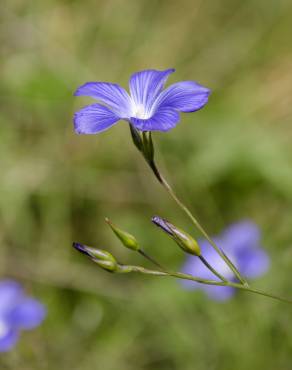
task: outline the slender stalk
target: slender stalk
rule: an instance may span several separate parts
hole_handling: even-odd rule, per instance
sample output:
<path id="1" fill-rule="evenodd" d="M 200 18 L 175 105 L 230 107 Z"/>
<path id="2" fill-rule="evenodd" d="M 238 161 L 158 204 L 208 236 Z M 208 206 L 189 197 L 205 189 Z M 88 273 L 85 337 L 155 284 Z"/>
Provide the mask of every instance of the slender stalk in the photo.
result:
<path id="1" fill-rule="evenodd" d="M 167 276 L 174 277 L 186 280 L 191 280 L 202 284 L 211 285 L 217 285 L 221 286 L 226 284 L 224 282 L 220 282 L 213 280 L 208 280 L 193 276 L 177 272 L 164 271 L 160 271 L 150 270 L 140 266 L 129 266 L 125 265 L 127 266 L 121 266 L 125 268 L 127 272 L 139 272 L 141 273 L 154 275 L 161 276 Z"/>
<path id="2" fill-rule="evenodd" d="M 190 218 L 192 222 L 221 257 L 233 272 L 240 282 L 240 283 L 228 281 L 222 276 L 201 256 L 201 260 L 209 270 L 222 280 L 220 281 L 208 280 L 197 277 L 191 275 L 178 272 L 170 272 L 166 270 L 157 262 L 143 251 L 138 252 L 161 269 L 162 271 L 149 270 L 138 266 L 124 266 L 125 269 L 130 268 L 131 271 L 160 276 L 169 276 L 181 279 L 194 281 L 202 284 L 231 287 L 274 299 L 287 303 L 292 303 L 292 300 L 277 296 L 257 289 L 251 288 L 232 262 L 220 247 L 218 247 L 198 221 L 189 210 L 177 196 L 171 187 L 158 169 L 154 161 L 154 149 L 151 136 L 151 131 L 149 134 L 149 143 L 146 133 L 143 132 L 142 139 L 139 133 L 130 125 L 131 132 L 134 144 L 143 155 L 147 163 L 152 170 L 155 176 L 162 185 L 178 205 L 185 213 Z"/>
<path id="3" fill-rule="evenodd" d="M 220 247 L 218 247 L 198 221 L 193 215 L 190 211 L 182 202 L 177 196 L 171 187 L 166 180 L 162 175 L 158 169 L 154 161 L 150 162 L 152 163 L 147 162 L 153 171 L 155 175 L 158 180 L 177 204 L 185 213 L 189 217 L 192 222 L 212 246 L 225 262 L 233 272 L 238 279 L 244 286 L 248 286 L 247 282 L 227 256 Z"/>
<path id="4" fill-rule="evenodd" d="M 228 280 L 214 269 L 201 254 L 199 257 L 198 255 L 198 257 L 205 266 L 215 275 L 221 280 L 225 282 L 229 281 Z"/>
<path id="5" fill-rule="evenodd" d="M 228 286 L 243 290 L 248 291 L 252 293 L 258 294 L 263 296 L 278 300 L 283 302 L 292 304 L 292 300 L 282 297 L 277 296 L 273 294 L 268 293 L 257 289 L 252 288 L 249 286 L 244 286 L 240 284 L 234 283 L 228 283 Z"/>
<path id="6" fill-rule="evenodd" d="M 214 269 L 206 260 L 202 255 L 198 257 L 207 268 L 216 276 L 222 281 L 224 282 L 228 282 L 228 280 Z M 157 267 L 161 270 L 164 271 L 166 271 L 166 269 L 158 262 L 151 256 L 142 249 L 139 249 L 138 252 L 141 255 Z"/>
<path id="7" fill-rule="evenodd" d="M 292 300 L 287 299 L 283 297 L 276 296 L 276 295 L 252 288 L 248 286 L 245 286 L 240 283 L 237 283 L 226 281 L 227 282 L 211 280 L 204 279 L 187 274 L 179 272 L 166 271 L 158 271 L 146 269 L 140 266 L 122 266 L 129 272 L 136 272 L 153 275 L 160 276 L 165 276 L 172 277 L 184 280 L 188 280 L 196 282 L 201 284 L 208 285 L 227 287 L 231 287 L 256 294 L 260 295 L 283 302 L 292 304 Z"/>
<path id="8" fill-rule="evenodd" d="M 237 289 L 241 289 L 242 290 L 247 291 L 274 299 L 287 303 L 292 303 L 292 300 L 277 296 L 273 294 L 249 287 L 250 286 L 245 286 L 239 283 L 228 282 L 219 282 L 209 281 L 207 282 L 206 280 L 202 281 L 203 279 L 199 279 L 191 275 L 177 272 L 168 272 L 168 275 L 174 277 L 185 280 L 189 280 L 198 282 L 204 284 L 222 286 L 232 287 Z"/>
<path id="9" fill-rule="evenodd" d="M 145 258 L 155 265 L 156 266 L 163 271 L 165 270 L 163 266 L 159 263 L 152 257 L 143 250 L 141 249 L 139 249 L 138 252 L 140 254 Z"/>

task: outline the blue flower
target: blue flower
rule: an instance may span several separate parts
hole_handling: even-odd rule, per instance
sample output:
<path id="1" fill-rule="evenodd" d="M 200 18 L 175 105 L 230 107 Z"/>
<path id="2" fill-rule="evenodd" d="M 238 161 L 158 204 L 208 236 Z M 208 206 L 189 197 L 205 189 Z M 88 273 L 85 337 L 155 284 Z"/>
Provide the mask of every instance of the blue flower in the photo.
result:
<path id="1" fill-rule="evenodd" d="M 266 272 L 269 266 L 269 258 L 266 252 L 261 248 L 260 241 L 261 236 L 258 226 L 251 221 L 245 220 L 241 222 L 233 224 L 223 231 L 223 233 L 214 239 L 217 245 L 223 249 L 231 260 L 236 266 L 242 275 L 248 278 L 255 278 L 260 276 Z M 206 240 L 201 240 L 199 243 L 204 257 L 217 271 L 229 280 L 235 281 L 233 273 L 218 254 Z M 204 285 L 189 281 L 183 281 L 183 284 L 186 288 L 193 289 L 201 288 L 211 298 L 220 301 L 228 300 L 235 293 L 235 289 L 231 287 L 227 287 Z M 210 272 L 200 261 L 197 257 L 191 256 L 187 258 L 183 268 L 183 272 L 207 279 L 220 280 Z"/>
<path id="2" fill-rule="evenodd" d="M 27 330 L 32 329 L 39 325 L 43 320 L 46 314 L 46 311 L 43 305 L 35 299 L 26 296 L 20 284 L 12 280 L 2 280 L 0 283 L 0 352 L 8 351 L 13 348 L 17 341 L 21 330 Z"/>
<path id="3" fill-rule="evenodd" d="M 115 124 L 120 120 L 124 120 L 130 123 L 139 130 L 144 131 L 167 131 L 175 127 L 180 118 L 179 112 L 193 112 L 199 110 L 207 103 L 210 92 L 210 90 L 193 81 L 184 81 L 173 84 L 163 90 L 164 85 L 169 75 L 174 72 L 174 68 L 163 71 L 153 70 L 146 70 L 135 73 L 132 75 L 129 82 L 130 94 L 123 88 L 117 84 L 105 82 L 88 82 L 78 88 L 75 93 L 76 96 L 89 96 L 101 102 L 87 106 L 74 114 L 74 125 L 76 133 L 81 134 L 95 134 L 106 130 Z"/>

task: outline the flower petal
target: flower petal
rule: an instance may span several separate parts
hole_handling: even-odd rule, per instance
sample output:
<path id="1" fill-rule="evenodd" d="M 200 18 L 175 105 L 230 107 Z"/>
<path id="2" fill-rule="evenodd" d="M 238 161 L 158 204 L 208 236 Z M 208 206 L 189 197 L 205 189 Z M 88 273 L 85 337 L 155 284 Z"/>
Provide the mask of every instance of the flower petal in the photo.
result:
<path id="1" fill-rule="evenodd" d="M 126 118 L 130 117 L 131 113 L 131 100 L 129 95 L 126 90 L 117 84 L 104 82 L 88 82 L 81 86 L 75 91 L 74 96 L 89 96 L 96 99 L 105 104 L 109 106 L 116 114 L 120 118 Z"/>
<path id="2" fill-rule="evenodd" d="M 15 281 L 11 280 L 4 280 L 0 282 L 0 316 L 1 316 L 5 315 L 7 311 L 8 311 L 15 306 L 14 305 L 23 297 L 23 290 L 20 284 Z"/>
<path id="3" fill-rule="evenodd" d="M 138 129 L 142 131 L 167 131 L 175 127 L 179 120 L 179 114 L 175 110 L 165 107 L 163 108 L 159 108 L 155 114 L 151 118 L 147 119 L 141 119 L 133 117 L 130 118 L 131 123 Z"/>
<path id="4" fill-rule="evenodd" d="M 254 248 L 253 250 L 249 249 L 240 253 L 238 259 L 240 266 L 240 272 L 248 278 L 255 278 L 260 276 L 264 274 L 268 269 L 270 264 L 270 260 L 268 254 L 261 248 Z"/>
<path id="5" fill-rule="evenodd" d="M 200 109 L 207 103 L 210 93 L 209 89 L 195 82 L 191 81 L 183 81 L 171 85 L 167 89 L 162 92 L 154 104 L 153 110 L 161 106 L 167 106 L 182 112 L 192 112 L 196 111 Z"/>
<path id="6" fill-rule="evenodd" d="M 31 329 L 37 327 L 44 319 L 46 315 L 46 310 L 44 306 L 38 301 L 32 298 L 26 298 L 18 305 L 13 309 L 9 315 L 8 320 L 11 327 L 23 329 Z"/>
<path id="7" fill-rule="evenodd" d="M 259 244 L 261 237 L 261 233 L 259 228 L 254 222 L 247 220 L 232 224 L 227 228 L 226 228 L 223 234 L 223 239 L 224 239 L 223 243 L 227 244 L 231 244 L 233 250 L 238 252 L 242 250 L 246 250 L 246 249 L 255 247 Z"/>
<path id="8" fill-rule="evenodd" d="M 18 332 L 10 328 L 10 329 L 6 331 L 4 335 L 0 335 L 0 352 L 6 352 L 10 350 L 14 347 L 17 342 L 19 335 L 18 337 Z"/>
<path id="9" fill-rule="evenodd" d="M 79 111 L 74 114 L 74 122 L 75 132 L 78 134 L 93 134 L 101 132 L 109 128 L 117 122 L 120 118 L 112 111 L 106 107 L 99 104 L 94 104 L 85 107 Z"/>
<path id="10" fill-rule="evenodd" d="M 153 70 L 146 70 L 138 72 L 132 75 L 129 82 L 129 85 L 131 96 L 136 106 L 143 106 L 146 114 L 150 112 L 153 103 L 162 90 L 165 83 L 169 75 L 175 71 L 174 69 L 168 69 L 163 71 Z"/>

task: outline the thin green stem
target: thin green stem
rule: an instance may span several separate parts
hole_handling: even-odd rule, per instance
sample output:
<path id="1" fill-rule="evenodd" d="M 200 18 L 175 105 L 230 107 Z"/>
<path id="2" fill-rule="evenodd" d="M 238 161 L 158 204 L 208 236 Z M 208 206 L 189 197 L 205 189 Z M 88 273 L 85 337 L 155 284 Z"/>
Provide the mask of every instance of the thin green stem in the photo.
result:
<path id="1" fill-rule="evenodd" d="M 185 280 L 189 280 L 194 281 L 201 284 L 212 285 L 223 286 L 230 287 L 243 290 L 247 292 L 251 292 L 252 293 L 257 294 L 283 302 L 288 303 L 292 303 L 292 300 L 285 298 L 277 296 L 274 294 L 268 293 L 258 289 L 252 288 L 253 287 L 243 285 L 239 283 L 233 283 L 229 281 L 224 282 L 218 281 L 201 279 L 197 277 L 179 272 L 175 272 L 165 271 L 169 274 L 167 275 L 180 279 Z"/>
<path id="2" fill-rule="evenodd" d="M 267 297 L 278 300 L 283 302 L 292 304 L 292 300 L 272 294 L 256 289 L 253 288 L 249 286 L 244 286 L 240 284 L 234 283 L 228 283 L 228 286 L 243 290 L 247 291 Z"/>
<path id="3" fill-rule="evenodd" d="M 153 171 L 155 175 L 158 180 L 177 204 L 185 213 L 189 217 L 192 222 L 212 246 L 225 262 L 233 272 L 238 279 L 244 286 L 248 286 L 247 282 L 227 256 L 220 247 L 218 247 L 198 221 L 193 215 L 190 211 L 182 202 L 177 196 L 171 187 L 166 180 L 162 175 L 155 164 L 153 160 L 151 163 L 147 162 Z"/>
<path id="4" fill-rule="evenodd" d="M 168 272 L 168 275 L 174 277 L 185 280 L 189 280 L 198 282 L 204 284 L 222 286 L 232 287 L 237 289 L 241 289 L 242 290 L 247 291 L 274 299 L 287 303 L 292 303 L 292 300 L 291 300 L 268 293 L 248 286 L 245 286 L 239 283 L 227 282 L 221 282 L 207 281 L 203 279 L 200 279 L 191 275 L 177 272 Z"/>
<path id="5" fill-rule="evenodd" d="M 221 280 L 225 282 L 229 281 L 228 280 L 212 267 L 202 255 L 198 256 L 198 257 L 205 266 L 215 275 Z"/>
<path id="6" fill-rule="evenodd" d="M 121 265 L 119 266 L 127 272 L 139 272 L 141 273 L 154 275 L 161 276 L 167 276 L 174 277 L 186 280 L 191 280 L 202 284 L 211 285 L 219 285 L 217 286 L 227 285 L 223 282 L 219 282 L 214 280 L 208 280 L 197 277 L 190 275 L 177 272 L 164 271 L 160 271 L 150 270 L 145 268 L 141 266 L 123 265 L 125 266 Z"/>
<path id="7" fill-rule="evenodd" d="M 184 280 L 188 280 L 196 282 L 202 284 L 207 285 L 227 287 L 230 287 L 260 295 L 283 302 L 292 304 L 292 300 L 288 299 L 250 287 L 245 286 L 240 283 L 236 283 L 227 281 L 226 282 L 222 281 L 209 280 L 200 278 L 195 276 L 179 272 L 174 272 L 165 270 L 161 271 L 150 270 L 140 266 L 119 265 L 120 272 L 127 272 L 125 273 L 133 272 L 137 272 L 150 275 L 172 277 Z"/>
<path id="8" fill-rule="evenodd" d="M 139 248 L 138 253 L 148 260 L 157 267 L 163 271 L 165 270 L 163 266 L 159 263 L 151 256 L 142 249 L 140 249 Z"/>
<path id="9" fill-rule="evenodd" d="M 207 268 L 216 276 L 222 281 L 224 282 L 228 282 L 228 280 L 214 269 L 206 260 L 202 255 L 198 256 L 198 257 Z M 139 249 L 138 252 L 141 255 L 161 270 L 164 271 L 166 271 L 166 269 L 158 262 L 151 256 L 142 249 Z"/>

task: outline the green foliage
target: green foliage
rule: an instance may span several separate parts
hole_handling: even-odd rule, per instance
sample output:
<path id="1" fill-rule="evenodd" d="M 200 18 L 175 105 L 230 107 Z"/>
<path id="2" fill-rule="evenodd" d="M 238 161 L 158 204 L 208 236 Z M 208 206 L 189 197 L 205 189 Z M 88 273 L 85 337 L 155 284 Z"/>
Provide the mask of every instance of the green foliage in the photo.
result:
<path id="1" fill-rule="evenodd" d="M 70 248 L 73 240 L 110 250 L 123 263 L 142 264 L 141 257 L 124 248 L 104 224 L 104 216 L 109 216 L 124 230 L 132 230 L 144 249 L 160 261 L 178 269 L 183 261 L 183 253 L 150 224 L 153 214 L 164 214 L 195 236 L 199 235 L 163 191 L 133 146 L 128 127 L 124 122 L 97 136 L 78 136 L 74 134 L 71 119 L 74 111 L 91 100 L 76 100 L 71 96 L 75 88 L 86 81 L 104 80 L 127 84 L 129 73 L 146 68 L 177 68 L 170 82 L 193 78 L 213 90 L 210 101 L 203 110 L 191 115 L 182 115 L 182 122 L 169 134 L 154 134 L 157 161 L 179 193 L 212 235 L 229 223 L 244 218 L 251 218 L 262 227 L 264 243 L 272 258 L 271 270 L 254 285 L 291 298 L 292 238 L 291 217 L 292 213 L 291 46 L 291 27 L 292 5 L 290 1 L 235 1 L 207 2 L 186 0 L 178 1 L 67 1 L 25 1 L 11 0 L 1 6 L 1 33 L 0 188 L 0 275 L 20 280 L 47 305 L 49 314 L 41 328 L 23 334 L 14 352 L 0 356 L 0 369 L 11 370 L 49 370 L 53 369 L 94 370 L 206 370 L 289 369 L 291 365 L 292 337 L 291 330 L 291 306 L 242 292 L 225 304 L 208 301 L 202 293 L 183 291 L 177 281 L 162 277 L 108 274 Z"/>

